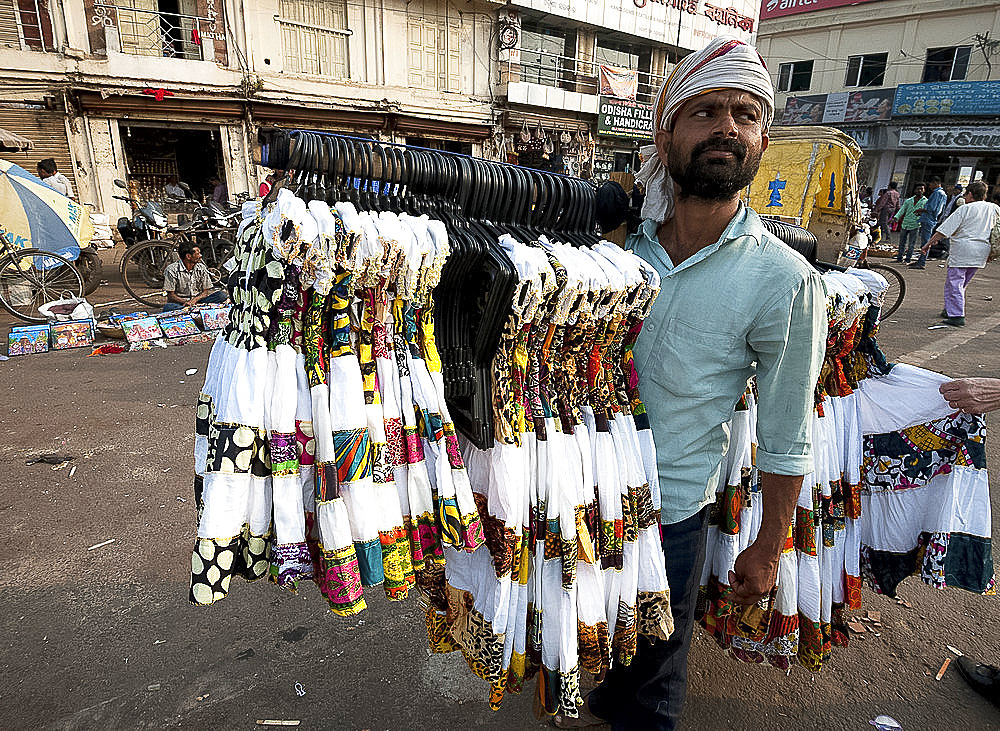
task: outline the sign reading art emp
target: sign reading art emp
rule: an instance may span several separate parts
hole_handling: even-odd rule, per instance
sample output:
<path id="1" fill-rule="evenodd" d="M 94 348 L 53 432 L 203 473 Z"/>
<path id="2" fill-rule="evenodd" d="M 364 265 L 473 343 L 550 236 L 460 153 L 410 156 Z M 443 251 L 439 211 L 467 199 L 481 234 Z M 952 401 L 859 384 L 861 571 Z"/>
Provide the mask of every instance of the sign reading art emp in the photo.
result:
<path id="1" fill-rule="evenodd" d="M 960 150 L 981 150 L 1000 151 L 1000 126 L 969 126 L 944 128 L 916 126 L 917 127 L 904 127 L 899 130 L 899 148 L 941 149 Z"/>
<path id="2" fill-rule="evenodd" d="M 1000 114 L 1000 81 L 952 82 L 909 84 L 900 85 L 897 89 L 893 111 L 893 116 L 972 115 L 987 115 Z"/>
<path id="3" fill-rule="evenodd" d="M 654 132 L 653 113 L 652 105 L 611 97 L 599 96 L 598 134 L 604 136 L 615 137 L 638 140 L 651 140 Z"/>

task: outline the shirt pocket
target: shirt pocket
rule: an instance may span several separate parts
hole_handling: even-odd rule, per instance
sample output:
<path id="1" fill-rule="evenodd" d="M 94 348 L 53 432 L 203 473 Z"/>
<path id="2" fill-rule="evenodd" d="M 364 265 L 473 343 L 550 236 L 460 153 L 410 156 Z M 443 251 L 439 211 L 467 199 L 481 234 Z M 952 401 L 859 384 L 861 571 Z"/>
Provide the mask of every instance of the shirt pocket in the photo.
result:
<path id="1" fill-rule="evenodd" d="M 736 333 L 712 332 L 703 327 L 690 324 L 676 318 L 671 318 L 666 321 L 657 343 L 657 351 L 650 354 L 649 372 L 655 384 L 679 397 L 705 399 L 726 395 L 738 378 L 735 373 L 748 367 L 749 363 L 739 357 L 736 346 L 742 337 Z"/>

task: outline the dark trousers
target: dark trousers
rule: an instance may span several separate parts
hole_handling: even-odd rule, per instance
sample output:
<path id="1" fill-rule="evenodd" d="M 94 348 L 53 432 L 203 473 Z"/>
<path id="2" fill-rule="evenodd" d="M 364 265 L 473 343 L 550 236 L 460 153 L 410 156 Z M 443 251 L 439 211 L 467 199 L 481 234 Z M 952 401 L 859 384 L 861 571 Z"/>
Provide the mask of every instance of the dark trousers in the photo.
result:
<path id="1" fill-rule="evenodd" d="M 678 523 L 663 526 L 663 545 L 675 630 L 668 641 L 652 641 L 639 636 L 636 656 L 630 666 L 615 665 L 608 673 L 603 683 L 590 694 L 587 704 L 594 713 L 610 721 L 614 731 L 671 731 L 677 727 L 686 695 L 688 670 L 687 663 L 694 625 L 694 613 L 705 554 L 709 507 Z"/>
<path id="2" fill-rule="evenodd" d="M 896 261 L 901 261 L 910 262 L 916 245 L 920 236 L 920 228 L 913 229 L 901 229 Z"/>

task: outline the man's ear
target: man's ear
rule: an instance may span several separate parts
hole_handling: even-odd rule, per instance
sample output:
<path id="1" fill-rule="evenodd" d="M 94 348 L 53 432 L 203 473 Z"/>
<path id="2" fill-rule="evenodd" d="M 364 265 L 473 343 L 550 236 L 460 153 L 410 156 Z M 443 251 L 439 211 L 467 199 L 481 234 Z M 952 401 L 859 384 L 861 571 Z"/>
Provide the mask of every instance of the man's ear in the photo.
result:
<path id="1" fill-rule="evenodd" d="M 764 133 L 762 135 L 761 152 L 763 153 L 767 148 L 769 144 L 769 138 L 768 134 Z"/>
<path id="2" fill-rule="evenodd" d="M 665 167 L 668 166 L 668 152 L 672 136 L 671 132 L 660 128 L 655 134 L 654 141 L 657 151 L 657 155 L 660 161 Z"/>

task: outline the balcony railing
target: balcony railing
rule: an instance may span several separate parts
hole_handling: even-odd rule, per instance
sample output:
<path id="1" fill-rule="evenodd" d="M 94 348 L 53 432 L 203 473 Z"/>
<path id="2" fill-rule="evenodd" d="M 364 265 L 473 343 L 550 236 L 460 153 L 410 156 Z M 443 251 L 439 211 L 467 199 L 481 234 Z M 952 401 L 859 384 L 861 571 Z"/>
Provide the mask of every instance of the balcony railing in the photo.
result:
<path id="1" fill-rule="evenodd" d="M 599 94 L 599 68 L 602 64 L 595 61 L 588 61 L 542 51 L 519 49 L 520 62 L 502 61 L 499 65 L 499 83 L 525 82 L 539 84 L 585 94 Z M 644 103 L 652 103 L 654 97 L 665 77 L 643 71 L 638 71 L 637 100 Z"/>
<path id="2" fill-rule="evenodd" d="M 121 53 L 134 55 L 202 60 L 211 60 L 205 51 L 203 41 L 216 38 L 217 19 L 178 13 L 127 7 L 108 4 L 95 4 L 92 24 L 106 27 L 117 31 Z"/>

